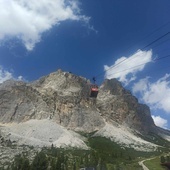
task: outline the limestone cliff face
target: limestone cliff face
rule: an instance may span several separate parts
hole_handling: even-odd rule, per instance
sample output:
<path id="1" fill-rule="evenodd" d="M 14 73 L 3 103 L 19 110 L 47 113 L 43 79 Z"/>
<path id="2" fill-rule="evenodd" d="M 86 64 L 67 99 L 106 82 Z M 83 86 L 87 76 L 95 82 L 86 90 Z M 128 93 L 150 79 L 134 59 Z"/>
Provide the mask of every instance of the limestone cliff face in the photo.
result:
<path id="1" fill-rule="evenodd" d="M 34 89 L 30 86 L 27 86 L 27 84 L 22 82 L 8 81 L 6 82 L 0 86 L 0 121 L 4 123 L 26 121 L 33 118 L 37 118 L 39 119 L 43 118 L 47 118 L 50 109 L 39 93 Z"/>
<path id="2" fill-rule="evenodd" d="M 50 74 L 34 82 L 30 83 L 11 81 L 7 81 L 0 85 L 0 122 L 4 123 L 13 122 L 23 122 L 32 119 L 53 119 L 57 123 L 74 131 L 93 132 L 98 130 L 105 126 L 106 122 L 116 122 L 120 124 L 124 124 L 133 129 L 143 132 L 156 131 L 156 127 L 151 117 L 149 108 L 145 105 L 139 104 L 137 99 L 128 91 L 123 88 L 120 82 L 115 79 L 109 80 L 105 80 L 99 89 L 99 93 L 97 99 L 89 98 L 90 87 L 90 83 L 87 79 L 59 70 L 58 71 Z"/>
<path id="3" fill-rule="evenodd" d="M 106 116 L 108 121 L 113 120 L 119 123 L 120 124 L 125 124 L 129 126 L 130 128 L 135 129 L 141 132 L 146 132 L 152 131 L 152 132 L 156 131 L 156 127 L 151 116 L 150 110 L 148 106 L 143 104 L 138 103 L 138 101 L 136 97 L 132 96 L 132 94 L 127 90 L 122 87 L 121 83 L 116 80 L 117 79 L 113 79 L 111 80 L 105 80 L 103 84 L 101 85 L 99 95 L 98 94 L 97 106 L 100 110 L 102 114 L 102 115 Z"/>

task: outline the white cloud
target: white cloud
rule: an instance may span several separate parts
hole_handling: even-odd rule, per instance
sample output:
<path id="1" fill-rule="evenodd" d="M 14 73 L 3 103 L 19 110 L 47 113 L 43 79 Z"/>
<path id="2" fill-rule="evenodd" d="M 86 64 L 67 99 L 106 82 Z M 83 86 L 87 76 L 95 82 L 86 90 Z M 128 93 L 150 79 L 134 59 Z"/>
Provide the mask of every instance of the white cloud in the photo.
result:
<path id="1" fill-rule="evenodd" d="M 161 116 L 156 116 L 152 115 L 152 117 L 155 123 L 155 125 L 163 128 L 167 128 L 167 120 L 160 117 Z"/>
<path id="2" fill-rule="evenodd" d="M 166 74 L 165 76 L 156 81 L 157 82 L 151 83 L 149 80 L 149 78 L 143 79 L 141 79 L 138 83 L 134 84 L 133 89 L 133 93 L 138 93 L 141 95 L 141 99 L 147 104 L 149 104 L 152 109 L 163 109 L 165 112 L 170 113 L 170 82 L 169 77 L 170 79 L 170 74 Z"/>
<path id="3" fill-rule="evenodd" d="M 126 85 L 130 83 L 132 81 L 136 79 L 136 73 L 143 70 L 145 66 L 148 62 L 152 61 L 152 52 L 151 50 L 147 51 L 138 50 L 136 53 L 129 57 L 122 57 L 115 61 L 115 63 L 111 66 L 104 65 L 104 70 L 106 71 L 105 78 L 109 79 L 113 78 L 117 78 L 118 79 Z"/>
<path id="4" fill-rule="evenodd" d="M 18 79 L 19 80 L 21 81 L 24 80 L 23 76 L 19 76 Z"/>
<path id="5" fill-rule="evenodd" d="M 7 80 L 12 78 L 13 76 L 11 75 L 13 74 L 5 70 L 0 66 L 0 83 L 1 83 Z"/>
<path id="6" fill-rule="evenodd" d="M 6 70 L 1 66 L 0 67 L 0 84 L 7 80 L 11 79 L 19 81 L 24 81 L 22 80 L 26 81 L 23 77 L 23 76 L 14 77 L 12 73 L 13 72 L 10 72 Z"/>
<path id="7" fill-rule="evenodd" d="M 147 92 L 148 86 L 149 80 L 148 82 L 149 77 L 145 77 L 147 78 L 141 79 L 136 83 L 134 83 L 132 91 L 134 92 L 132 93 L 138 93 L 139 92 L 143 94 L 146 90 Z"/>
<path id="8" fill-rule="evenodd" d="M 80 11 L 77 0 L 37 0 L 39 1 L 33 0 L 0 0 L 0 40 L 3 40 L 7 38 L 11 38 L 16 37 L 19 39 L 21 39 L 27 49 L 28 50 L 32 50 L 37 42 L 39 42 L 41 38 L 41 34 L 46 31 L 50 29 L 53 26 L 59 24 L 63 21 L 68 20 L 77 20 L 75 21 L 83 20 L 83 21 L 88 23 L 89 19 L 90 18 L 80 14 Z"/>

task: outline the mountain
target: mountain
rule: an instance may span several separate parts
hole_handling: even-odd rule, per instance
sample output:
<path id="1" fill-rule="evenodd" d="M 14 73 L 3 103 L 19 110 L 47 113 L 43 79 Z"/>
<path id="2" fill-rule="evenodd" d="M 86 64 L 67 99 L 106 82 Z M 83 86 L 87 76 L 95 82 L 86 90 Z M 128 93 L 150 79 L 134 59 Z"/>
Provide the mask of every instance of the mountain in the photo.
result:
<path id="1" fill-rule="evenodd" d="M 5 141 L 10 141 L 18 145 L 25 145 L 38 147 L 49 146 L 53 145 L 57 147 L 76 147 L 86 149 L 88 149 L 86 134 L 91 134 L 92 137 L 105 137 L 125 147 L 134 148 L 135 150 L 151 152 L 165 146 L 165 144 L 170 138 L 170 132 L 164 129 L 158 128 L 154 123 L 148 106 L 138 102 L 137 98 L 132 95 L 128 90 L 124 89 L 120 82 L 117 79 L 105 80 L 99 88 L 99 92 L 97 98 L 90 98 L 90 81 L 85 78 L 60 70 L 43 77 L 36 81 L 27 83 L 22 81 L 8 80 L 0 85 L 0 133 L 1 145 Z"/>

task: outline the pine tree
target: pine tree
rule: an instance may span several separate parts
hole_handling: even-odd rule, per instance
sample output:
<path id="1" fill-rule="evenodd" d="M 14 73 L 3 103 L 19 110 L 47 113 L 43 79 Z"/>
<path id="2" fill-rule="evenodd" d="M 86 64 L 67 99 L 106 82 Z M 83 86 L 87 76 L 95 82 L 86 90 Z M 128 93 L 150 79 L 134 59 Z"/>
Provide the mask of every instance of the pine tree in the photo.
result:
<path id="1" fill-rule="evenodd" d="M 166 159 L 167 162 L 170 162 L 170 156 L 167 156 Z"/>
<path id="2" fill-rule="evenodd" d="M 34 159 L 31 166 L 31 170 L 46 170 L 48 167 L 48 161 L 46 155 L 42 152 L 41 152 L 37 154 Z"/>
<path id="3" fill-rule="evenodd" d="M 14 162 L 11 166 L 11 169 L 14 170 L 30 170 L 30 164 L 28 159 L 20 155 L 17 155 L 14 160 Z"/>
<path id="4" fill-rule="evenodd" d="M 51 166 L 50 170 L 56 170 L 56 160 L 53 158 L 51 161 L 50 166 L 51 164 Z"/>

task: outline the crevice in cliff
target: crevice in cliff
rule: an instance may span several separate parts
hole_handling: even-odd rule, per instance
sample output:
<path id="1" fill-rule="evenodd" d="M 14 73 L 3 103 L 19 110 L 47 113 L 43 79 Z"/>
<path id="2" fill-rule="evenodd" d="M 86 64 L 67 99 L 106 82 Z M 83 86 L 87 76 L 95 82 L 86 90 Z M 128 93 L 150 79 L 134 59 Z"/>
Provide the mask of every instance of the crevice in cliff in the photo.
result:
<path id="1" fill-rule="evenodd" d="M 10 121 L 13 121 L 18 109 L 19 104 L 17 104 L 14 109 L 14 111 L 11 117 Z"/>

